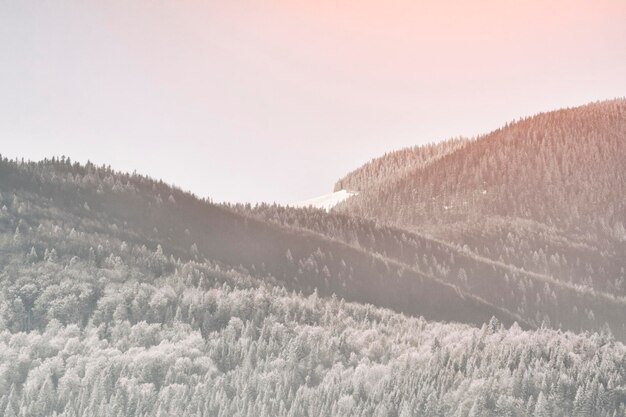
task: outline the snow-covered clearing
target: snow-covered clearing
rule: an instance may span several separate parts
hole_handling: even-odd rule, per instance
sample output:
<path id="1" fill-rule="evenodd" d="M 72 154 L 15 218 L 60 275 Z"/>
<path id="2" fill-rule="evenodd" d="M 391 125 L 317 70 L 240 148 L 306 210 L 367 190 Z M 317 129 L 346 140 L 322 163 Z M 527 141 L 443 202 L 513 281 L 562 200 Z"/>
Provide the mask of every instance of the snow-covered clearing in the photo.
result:
<path id="1" fill-rule="evenodd" d="M 288 204 L 289 206 L 296 207 L 307 207 L 311 206 L 317 208 L 325 209 L 327 211 L 336 205 L 350 197 L 359 194 L 355 192 L 350 192 L 346 190 L 341 190 L 336 192 L 331 193 L 320 196 L 302 201 Z"/>

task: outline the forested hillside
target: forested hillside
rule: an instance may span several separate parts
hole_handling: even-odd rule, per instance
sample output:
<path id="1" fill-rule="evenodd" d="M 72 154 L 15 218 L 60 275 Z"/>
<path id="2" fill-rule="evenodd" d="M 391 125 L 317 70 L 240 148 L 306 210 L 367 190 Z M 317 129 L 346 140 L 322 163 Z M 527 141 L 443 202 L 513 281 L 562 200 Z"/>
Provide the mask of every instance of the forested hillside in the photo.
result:
<path id="1" fill-rule="evenodd" d="M 430 163 L 407 172 L 398 170 L 398 175 L 390 175 L 391 180 L 360 191 L 358 195 L 338 205 L 335 211 L 358 217 L 373 219 L 381 223 L 413 231 L 461 249 L 473 256 L 542 276 L 554 281 L 598 294 L 611 294 L 623 299 L 626 294 L 626 128 L 626 100 L 618 99 L 540 114 L 517 121 L 464 144 Z M 377 159 L 378 171 L 394 171 L 397 162 L 391 155 Z M 360 171 L 364 176 L 369 171 L 367 163 Z M 372 182 L 379 176 L 371 174 Z"/>
<path id="2" fill-rule="evenodd" d="M 462 223 L 472 230 L 472 222 L 487 216 L 504 216 L 512 220 L 522 219 L 553 227 L 570 235 L 583 238 L 589 235 L 603 243 L 607 240 L 625 242 L 626 201 L 626 100 L 620 99 L 541 114 L 515 122 L 466 144 L 423 167 L 405 174 L 383 187 L 374 187 L 345 202 L 344 210 L 354 214 L 375 218 L 406 227 L 429 225 L 436 231 L 438 226 Z M 395 164 L 392 157 L 387 163 L 392 168 Z"/>
<path id="3" fill-rule="evenodd" d="M 6 206 L 7 210 L 0 220 L 1 229 L 15 237 L 13 243 L 25 254 L 33 249 L 40 254 L 53 249 L 62 256 L 66 248 L 68 235 L 74 230 L 82 230 L 94 241 L 79 248 L 87 256 L 101 246 L 104 253 L 98 256 L 108 256 L 107 242 L 116 239 L 132 244 L 146 246 L 147 250 L 154 251 L 160 246 L 164 252 L 176 259 L 202 261 L 206 259 L 228 267 L 235 267 L 271 281 L 278 281 L 288 288 L 310 294 L 316 290 L 322 295 L 336 294 L 349 300 L 365 302 L 432 319 L 481 324 L 495 316 L 508 326 L 517 320 L 523 327 L 527 325 L 524 320 L 469 294 L 450 284 L 398 263 L 319 235 L 281 227 L 240 215 L 225 207 L 218 206 L 146 177 L 116 173 L 109 169 L 90 165 L 84 167 L 66 160 L 24 164 L 5 160 L 0 163 L 0 207 Z M 29 234 L 47 225 L 57 244 L 51 247 L 40 246 L 37 238 L 28 239 Z"/>
<path id="4" fill-rule="evenodd" d="M 257 240 L 256 229 L 277 234 L 289 244 L 302 239 L 335 245 L 331 254 L 368 253 L 300 229 L 294 230 L 245 217 L 147 178 L 121 175 L 104 168 L 76 166 L 66 160 L 36 164 L 3 161 L 0 169 L 0 412 L 4 416 L 341 416 L 624 416 L 626 409 L 626 348 L 607 331 L 577 334 L 548 329 L 525 330 L 489 319 L 479 326 L 429 321 L 361 303 L 352 303 L 314 290 L 307 294 L 260 263 L 228 266 L 230 251 L 214 252 L 209 242 L 198 239 L 211 224 L 212 237 L 234 251 L 224 229 L 233 234 L 243 255 L 250 256 L 244 237 Z M 190 206 L 200 211 L 199 218 L 177 233 L 177 228 L 194 218 Z M 370 225 L 376 241 L 389 231 Z M 328 293 L 320 280 L 303 285 L 318 286 Z M 315 279 L 316 274 L 302 275 L 296 280 Z M 224 259 L 207 259 L 210 252 Z M 384 262 L 383 256 L 363 255 Z"/>
<path id="5" fill-rule="evenodd" d="M 466 248 L 393 227 L 379 225 L 372 221 L 337 213 L 328 213 L 323 210 L 310 209 L 306 210 L 263 204 L 258 206 L 238 205 L 232 208 L 259 219 L 292 228 L 311 231 L 401 263 L 425 274 L 448 282 L 467 293 L 473 294 L 537 326 L 545 325 L 573 330 L 595 330 L 607 326 L 619 339 L 626 340 L 626 295 L 622 292 L 615 292 L 614 287 L 598 288 L 556 279 L 551 272 L 566 273 L 560 268 L 541 273 L 532 273 L 516 266 L 482 257 Z M 600 269 L 606 266 L 606 270 L 615 273 L 615 269 L 609 269 L 611 262 L 598 255 L 593 260 L 593 266 Z M 580 248 L 584 255 L 589 248 Z"/>
<path id="6" fill-rule="evenodd" d="M 423 168 L 446 155 L 463 147 L 469 140 L 458 138 L 423 146 L 417 146 L 400 150 L 386 154 L 382 157 L 373 159 L 359 168 L 349 173 L 335 184 L 335 190 L 360 191 L 385 186 L 417 169 Z"/>
<path id="7" fill-rule="evenodd" d="M 269 205 L 218 205 L 147 176 L 117 172 L 108 167 L 73 163 L 66 157 L 29 163 L 0 157 L 0 416 L 155 416 L 227 416 L 626 417 L 626 167 L 626 100 L 617 100 L 533 116 L 473 140 L 457 140 L 390 153 L 349 174 L 336 187 L 360 192 L 330 211 Z"/>

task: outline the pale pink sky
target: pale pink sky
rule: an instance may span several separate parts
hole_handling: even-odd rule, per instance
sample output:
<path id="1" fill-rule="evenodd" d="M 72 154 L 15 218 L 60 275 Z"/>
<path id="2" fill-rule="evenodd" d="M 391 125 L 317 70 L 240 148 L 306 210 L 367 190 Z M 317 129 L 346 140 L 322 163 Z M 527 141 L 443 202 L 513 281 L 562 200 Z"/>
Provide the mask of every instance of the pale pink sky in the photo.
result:
<path id="1" fill-rule="evenodd" d="M 4 1 L 0 2 L 0 154 L 35 159 L 64 154 L 76 160 L 110 164 L 116 169 L 145 173 L 219 201 L 295 201 L 331 191 L 335 179 L 369 159 L 390 150 L 462 135 L 472 135 L 489 131 L 507 121 L 541 111 L 626 95 L 626 0 L 515 1 L 500 0 L 358 1 L 82 1 Z"/>

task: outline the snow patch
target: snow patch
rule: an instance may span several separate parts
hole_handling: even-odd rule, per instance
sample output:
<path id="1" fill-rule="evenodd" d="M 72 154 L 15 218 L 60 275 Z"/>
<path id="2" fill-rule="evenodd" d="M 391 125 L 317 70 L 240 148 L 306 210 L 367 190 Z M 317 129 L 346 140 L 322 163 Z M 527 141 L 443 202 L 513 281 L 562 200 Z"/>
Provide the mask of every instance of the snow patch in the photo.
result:
<path id="1" fill-rule="evenodd" d="M 359 194 L 356 192 L 350 192 L 346 190 L 341 190 L 339 191 L 298 202 L 288 204 L 288 206 L 295 207 L 310 207 L 319 208 L 323 209 L 327 211 L 341 202 L 345 200 L 350 197 Z"/>

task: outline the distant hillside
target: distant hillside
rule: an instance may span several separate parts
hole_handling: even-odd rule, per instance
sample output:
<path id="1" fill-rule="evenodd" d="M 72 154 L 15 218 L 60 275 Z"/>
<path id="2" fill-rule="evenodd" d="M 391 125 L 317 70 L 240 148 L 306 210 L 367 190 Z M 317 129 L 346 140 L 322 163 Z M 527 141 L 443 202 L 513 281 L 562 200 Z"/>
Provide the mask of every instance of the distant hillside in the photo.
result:
<path id="1" fill-rule="evenodd" d="M 473 294 L 537 326 L 544 325 L 578 331 L 583 330 L 593 331 L 608 326 L 617 337 L 626 341 L 626 293 L 616 293 L 611 280 L 606 280 L 601 286 L 603 275 L 596 276 L 593 287 L 555 278 L 581 268 L 602 271 L 604 275 L 618 272 L 617 266 L 624 263 L 623 259 L 605 257 L 603 253 L 588 247 L 581 247 L 569 255 L 585 260 L 582 265 L 568 265 L 564 256 L 549 254 L 548 270 L 541 273 L 534 273 L 506 262 L 488 259 L 466 248 L 402 229 L 379 225 L 374 222 L 343 214 L 311 209 L 306 210 L 270 205 L 260 205 L 253 207 L 238 204 L 235 209 L 259 219 L 290 228 L 310 231 L 395 261 L 451 284 L 467 293 Z M 517 256 L 522 262 L 539 263 L 533 257 L 526 259 L 521 255 Z"/>
<path id="2" fill-rule="evenodd" d="M 292 290 L 323 295 L 335 294 L 350 300 L 370 303 L 408 314 L 431 319 L 483 324 L 495 316 L 508 326 L 515 321 L 526 327 L 524 320 L 471 295 L 448 283 L 398 263 L 313 233 L 283 227 L 246 217 L 146 177 L 117 173 L 107 168 L 72 164 L 66 160 L 24 164 L 3 160 L 0 164 L 0 208 L 6 207 L 0 216 L 0 231 L 13 240 L 4 242 L 19 253 L 28 254 L 33 248 L 39 257 L 53 249 L 59 257 L 65 256 L 66 246 L 75 243 L 71 233 L 76 233 L 86 239 L 79 251 L 101 262 L 109 256 L 107 246 L 114 241 L 143 246 L 149 251 L 161 250 L 165 258 L 202 261 L 206 260 L 281 284 Z M 50 247 L 42 245 L 38 232 L 41 227 L 53 235 L 57 245 Z M 29 330 L 32 323 L 21 329 Z"/>
<path id="3" fill-rule="evenodd" d="M 358 191 L 387 186 L 393 181 L 417 169 L 423 168 L 446 155 L 459 149 L 470 141 L 459 138 L 422 146 L 417 146 L 388 153 L 381 157 L 372 160 L 361 167 L 349 173 L 335 184 L 334 191 L 346 190 L 351 191 Z"/>
<path id="4" fill-rule="evenodd" d="M 505 216 L 513 220 L 524 219 L 557 228 L 574 236 L 592 234 L 623 242 L 626 238 L 626 162 L 626 100 L 619 99 L 541 114 L 518 121 L 472 141 L 420 168 L 404 172 L 383 186 L 370 187 L 340 206 L 344 211 L 408 227 L 440 226 L 464 222 L 470 227 L 475 220 L 487 216 Z M 377 161 L 377 172 L 393 171 L 397 163 L 393 153 Z M 369 179 L 358 183 L 376 184 L 380 175 L 372 173 Z M 367 165 L 362 168 L 363 175 L 370 171 Z"/>
<path id="5" fill-rule="evenodd" d="M 289 417 L 311 415 L 426 417 L 471 416 L 624 416 L 626 412 L 626 218 L 626 100 L 617 100 L 533 116 L 471 141 L 459 140 L 391 153 L 344 177 L 336 188 L 359 192 L 330 210 L 263 205 L 218 205 L 146 176 L 116 172 L 110 168 L 76 164 L 65 158 L 28 163 L 0 158 L 0 416 L 270 416 Z M 323 200 L 324 205 L 348 194 L 344 191 Z"/>
<path id="6" fill-rule="evenodd" d="M 334 210 L 354 216 L 367 218 L 434 237 L 496 262 L 551 277 L 561 282 L 622 297 L 626 296 L 626 101 L 618 99 L 540 114 L 517 121 L 467 143 L 431 163 L 395 177 L 391 181 L 361 191 L 359 195 L 338 205 Z M 397 162 L 384 156 L 378 162 L 381 171 L 390 170 Z"/>
<path id="7" fill-rule="evenodd" d="M 180 417 L 245 416 L 396 416 L 400 417 L 497 416 L 623 416 L 626 411 L 626 347 L 605 327 L 596 332 L 576 334 L 548 328 L 523 330 L 506 311 L 491 306 L 443 280 L 446 270 L 462 264 L 471 276 L 470 287 L 489 268 L 502 271 L 503 267 L 467 258 L 455 249 L 408 232 L 318 210 L 239 206 L 231 208 L 214 205 L 150 178 L 114 172 L 107 168 L 75 165 L 65 159 L 25 164 L 0 159 L 0 415 L 4 417 L 77 416 Z M 481 325 L 436 322 L 332 296 L 333 292 L 351 299 L 376 302 L 412 314 Z M 561 306 L 571 302 L 557 286 L 549 284 Z M 579 299 L 581 310 L 598 301 L 587 293 Z M 536 285 L 521 270 L 510 281 Z M 601 321 L 613 306 L 609 303 L 604 310 L 593 308 Z M 536 293 L 519 289 L 523 299 Z M 555 302 L 539 294 L 538 303 Z"/>

